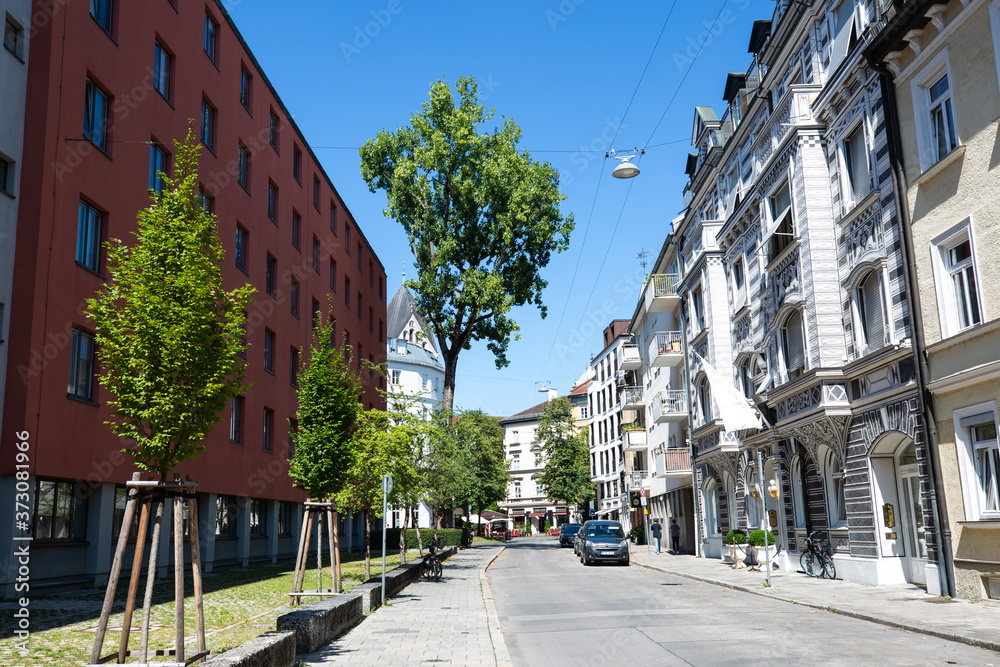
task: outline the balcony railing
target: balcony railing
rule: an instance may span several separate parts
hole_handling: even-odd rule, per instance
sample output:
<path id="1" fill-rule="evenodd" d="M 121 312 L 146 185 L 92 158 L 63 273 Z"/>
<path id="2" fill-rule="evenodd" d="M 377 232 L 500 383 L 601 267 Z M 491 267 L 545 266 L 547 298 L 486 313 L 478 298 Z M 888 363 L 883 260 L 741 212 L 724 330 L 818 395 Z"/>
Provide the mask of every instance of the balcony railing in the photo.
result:
<path id="1" fill-rule="evenodd" d="M 658 423 L 675 423 L 684 421 L 687 417 L 687 393 L 683 390 L 664 390 L 659 392 L 653 401 L 653 414 L 654 420 Z"/>
<path id="2" fill-rule="evenodd" d="M 624 409 L 637 409 L 641 408 L 645 405 L 643 397 L 643 387 L 639 386 L 626 386 L 621 389 L 621 400 Z"/>
<path id="3" fill-rule="evenodd" d="M 629 473 L 630 483 L 630 488 L 635 489 L 648 484 L 650 478 L 649 475 L 649 471 L 645 470 L 636 470 Z"/>
<path id="4" fill-rule="evenodd" d="M 688 449 L 674 448 L 670 448 L 662 451 L 657 452 L 655 458 L 657 473 L 666 476 L 671 476 L 683 474 L 691 474 L 690 456 Z"/>
<path id="5" fill-rule="evenodd" d="M 676 291 L 681 278 L 676 274 L 653 274 L 649 279 L 644 292 L 644 300 L 647 312 L 667 312 L 678 306 L 680 298 Z"/>
<path id="6" fill-rule="evenodd" d="M 634 370 L 641 367 L 641 360 L 638 345 L 630 343 L 622 345 L 619 351 L 619 365 L 621 369 L 628 370 Z"/>
<path id="7" fill-rule="evenodd" d="M 680 331 L 672 331 L 670 332 L 659 332 L 655 334 L 650 347 L 650 359 L 651 365 L 655 367 L 676 366 L 680 364 L 683 359 L 682 346 L 682 335 Z"/>
<path id="8" fill-rule="evenodd" d="M 635 451 L 642 450 L 647 448 L 647 434 L 645 430 L 627 430 L 623 432 L 625 443 L 625 447 L 626 451 Z"/>

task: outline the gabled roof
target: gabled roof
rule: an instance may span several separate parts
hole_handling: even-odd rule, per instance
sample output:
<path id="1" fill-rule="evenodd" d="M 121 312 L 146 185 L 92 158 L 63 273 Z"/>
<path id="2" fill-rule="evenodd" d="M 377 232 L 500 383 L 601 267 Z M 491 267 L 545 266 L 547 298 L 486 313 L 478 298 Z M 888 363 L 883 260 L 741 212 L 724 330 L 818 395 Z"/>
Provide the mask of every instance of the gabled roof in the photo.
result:
<path id="1" fill-rule="evenodd" d="M 516 421 L 529 421 L 541 417 L 544 413 L 545 408 L 549 401 L 547 400 L 543 402 L 513 415 L 506 417 L 500 421 L 501 425 Z"/>
<path id="2" fill-rule="evenodd" d="M 746 76 L 744 73 L 730 72 L 727 77 L 727 78 L 724 90 L 723 99 L 728 102 L 732 101 L 740 89 L 745 88 Z"/>
<path id="3" fill-rule="evenodd" d="M 760 52 L 771 32 L 772 20 L 754 20 L 750 41 L 748 47 L 748 53 L 756 54 Z"/>
<path id="4" fill-rule="evenodd" d="M 569 396 L 584 395 L 588 394 L 588 390 L 589 384 L 593 381 L 588 379 L 572 388 L 570 392 L 569 391 Z"/>
<path id="5" fill-rule="evenodd" d="M 435 338 L 431 329 L 416 308 L 414 299 L 405 285 L 401 285 L 387 307 L 387 338 L 400 338 L 404 328 L 410 319 L 411 315 L 415 316 L 420 326 L 427 335 L 428 340 L 435 352 L 439 353 Z"/>

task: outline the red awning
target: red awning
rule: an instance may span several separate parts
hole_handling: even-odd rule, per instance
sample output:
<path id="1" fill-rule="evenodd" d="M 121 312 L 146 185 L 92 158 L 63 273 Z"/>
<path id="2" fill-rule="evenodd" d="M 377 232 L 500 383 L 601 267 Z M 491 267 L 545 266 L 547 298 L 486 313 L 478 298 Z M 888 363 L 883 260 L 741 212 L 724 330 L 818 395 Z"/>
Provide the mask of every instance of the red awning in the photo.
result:
<path id="1" fill-rule="evenodd" d="M 558 510 L 553 513 L 556 515 L 568 515 L 568 512 L 565 510 Z"/>
<path id="2" fill-rule="evenodd" d="M 529 514 L 530 517 L 537 517 L 541 518 L 546 516 L 546 512 L 534 512 Z"/>

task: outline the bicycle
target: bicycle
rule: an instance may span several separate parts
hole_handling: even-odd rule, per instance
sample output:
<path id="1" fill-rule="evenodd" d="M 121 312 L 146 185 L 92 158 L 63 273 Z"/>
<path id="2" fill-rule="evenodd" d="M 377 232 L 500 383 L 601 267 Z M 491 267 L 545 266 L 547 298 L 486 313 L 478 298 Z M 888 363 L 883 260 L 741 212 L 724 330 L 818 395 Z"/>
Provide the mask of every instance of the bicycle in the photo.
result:
<path id="1" fill-rule="evenodd" d="M 821 548 L 819 539 L 815 537 L 821 531 L 814 531 L 806 538 L 807 550 L 803 552 L 800 558 L 800 564 L 804 572 L 811 577 L 825 577 L 831 579 L 836 579 L 836 570 L 832 556 L 828 548 Z"/>
<path id="2" fill-rule="evenodd" d="M 424 557 L 421 573 L 425 579 L 430 580 L 439 581 L 442 575 L 443 570 L 441 561 L 436 554 L 436 551 L 444 547 L 443 541 L 439 539 L 431 541 L 428 545 L 428 555 Z"/>

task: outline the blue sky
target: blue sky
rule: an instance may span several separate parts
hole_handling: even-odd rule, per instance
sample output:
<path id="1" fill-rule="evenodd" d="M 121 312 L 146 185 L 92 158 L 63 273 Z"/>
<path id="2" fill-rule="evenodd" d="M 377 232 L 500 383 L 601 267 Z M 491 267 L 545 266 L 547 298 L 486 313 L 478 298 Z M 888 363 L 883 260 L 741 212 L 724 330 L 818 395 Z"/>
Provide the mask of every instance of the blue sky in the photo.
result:
<path id="1" fill-rule="evenodd" d="M 400 226 L 383 216 L 384 193 L 370 193 L 360 176 L 357 148 L 378 131 L 406 125 L 426 98 L 432 80 L 476 76 L 486 105 L 515 120 L 523 129 L 522 147 L 560 170 L 564 212 L 575 215 L 576 225 L 568 250 L 554 258 L 541 274 L 550 283 L 543 296 L 550 312 L 544 321 L 536 309 L 525 307 L 514 311 L 522 336 L 508 349 L 509 367 L 497 371 L 491 354 L 481 342 L 459 357 L 455 405 L 509 416 L 544 399 L 537 391 L 542 381 L 565 393 L 602 346 L 602 330 L 612 319 L 632 316 L 643 272 L 636 254 L 645 249 L 654 261 L 673 218 L 679 213 L 694 105 L 712 105 L 721 113 L 726 72 L 745 70 L 751 59 L 746 49 L 753 20 L 770 18 L 774 2 L 761 0 L 721 0 L 612 3 L 595 0 L 508 1 L 504 3 L 401 0 L 334 2 L 285 0 L 279 13 L 265 0 L 225 0 L 228 10 L 386 267 L 390 296 L 399 286 L 404 268 L 414 276 L 411 256 Z M 610 177 L 615 161 L 604 159 L 604 150 L 646 147 L 639 177 L 624 181 Z"/>

